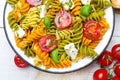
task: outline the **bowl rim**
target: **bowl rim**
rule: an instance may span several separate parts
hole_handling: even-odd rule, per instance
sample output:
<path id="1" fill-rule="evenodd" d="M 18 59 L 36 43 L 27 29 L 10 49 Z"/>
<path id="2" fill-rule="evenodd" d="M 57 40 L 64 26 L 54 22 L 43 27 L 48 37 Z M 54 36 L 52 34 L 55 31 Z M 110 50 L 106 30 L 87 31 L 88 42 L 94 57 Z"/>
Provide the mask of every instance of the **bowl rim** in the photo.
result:
<path id="1" fill-rule="evenodd" d="M 44 70 L 33 65 L 29 63 L 29 62 L 19 55 L 19 53 L 15 50 L 8 37 L 7 30 L 6 31 L 6 26 L 5 22 L 6 24 L 5 19 L 6 8 L 8 4 L 6 1 L 4 8 L 3 17 L 3 24 L 5 35 L 10 46 L 15 53 L 17 55 L 22 59 L 28 64 L 37 70 L 49 73 L 56 74 L 63 74 L 75 72 L 83 69 L 84 68 L 88 67 L 89 66 L 93 63 L 95 62 L 105 49 L 106 49 L 110 42 L 112 38 L 114 32 L 115 24 L 115 15 L 113 7 L 112 6 L 113 18 L 113 30 L 112 30 L 110 38 L 107 44 L 103 50 L 100 54 L 100 55 L 99 54 L 96 58 L 86 65 L 77 69 L 71 70 L 71 71 L 57 72 L 52 71 Z"/>

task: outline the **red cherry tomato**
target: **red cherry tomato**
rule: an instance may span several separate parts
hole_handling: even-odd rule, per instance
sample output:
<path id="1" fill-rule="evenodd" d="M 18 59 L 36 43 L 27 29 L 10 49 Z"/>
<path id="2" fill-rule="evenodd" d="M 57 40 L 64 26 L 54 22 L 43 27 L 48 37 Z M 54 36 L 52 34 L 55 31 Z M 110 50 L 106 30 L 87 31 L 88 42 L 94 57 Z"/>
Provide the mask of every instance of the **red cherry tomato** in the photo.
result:
<path id="1" fill-rule="evenodd" d="M 109 80 L 107 77 L 108 73 L 107 70 L 103 69 L 99 69 L 95 71 L 93 75 L 93 80 Z"/>
<path id="2" fill-rule="evenodd" d="M 104 51 L 102 55 L 98 58 L 98 63 L 102 66 L 106 66 L 110 65 L 113 61 L 113 56 L 112 58 L 111 52 L 110 52 L 106 50 L 107 51 Z"/>
<path id="3" fill-rule="evenodd" d="M 51 52 L 52 51 L 57 47 L 58 43 L 58 42 L 55 35 L 49 34 L 45 35 L 47 36 L 42 37 L 39 41 L 39 45 L 42 51 L 47 52 Z"/>
<path id="4" fill-rule="evenodd" d="M 114 80 L 120 80 L 120 78 L 117 76 L 115 76 L 111 79 Z"/>
<path id="5" fill-rule="evenodd" d="M 83 35 L 87 38 L 91 40 L 98 40 L 100 36 L 100 31 L 101 27 L 99 23 L 99 22 L 92 20 L 87 22 L 86 22 L 83 27 Z"/>
<path id="6" fill-rule="evenodd" d="M 17 55 L 15 55 L 14 59 L 14 63 L 15 63 L 17 67 L 22 68 L 24 68 L 28 66 L 28 64 L 24 61 Z"/>
<path id="7" fill-rule="evenodd" d="M 112 54 L 115 59 L 120 60 L 120 44 L 117 44 L 113 46 L 112 49 Z"/>
<path id="8" fill-rule="evenodd" d="M 68 12 L 64 11 L 60 11 L 56 16 L 54 22 L 56 27 L 60 29 L 64 29 L 68 27 L 70 27 L 70 26 L 72 23 L 72 18 L 70 14 Z"/>
<path id="9" fill-rule="evenodd" d="M 32 6 L 39 6 L 42 2 L 42 0 L 25 0 Z"/>
<path id="10" fill-rule="evenodd" d="M 114 66 L 114 72 L 119 78 L 120 76 L 120 61 L 119 61 L 115 63 Z"/>

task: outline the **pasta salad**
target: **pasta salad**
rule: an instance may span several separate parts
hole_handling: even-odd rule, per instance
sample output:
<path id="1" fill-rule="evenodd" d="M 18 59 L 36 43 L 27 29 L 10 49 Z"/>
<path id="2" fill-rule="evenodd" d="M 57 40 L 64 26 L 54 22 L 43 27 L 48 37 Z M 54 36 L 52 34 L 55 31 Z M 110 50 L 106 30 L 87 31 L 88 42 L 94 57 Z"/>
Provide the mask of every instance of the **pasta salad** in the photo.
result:
<path id="1" fill-rule="evenodd" d="M 77 63 L 79 61 L 85 58 L 86 57 L 90 57 L 88 58 L 93 59 L 99 54 L 94 50 L 99 43 L 102 39 L 104 35 L 110 27 L 107 21 L 104 17 L 105 13 L 105 9 L 111 6 L 111 3 L 107 0 L 7 0 L 7 3 L 11 5 L 13 9 L 8 15 L 8 22 L 10 27 L 14 34 L 14 38 L 16 43 L 16 46 L 22 50 L 27 57 L 31 57 L 35 58 L 34 61 L 34 65 L 38 67 L 43 66 L 45 66 L 45 69 L 54 68 L 66 68 L 71 67 L 73 62 Z"/>

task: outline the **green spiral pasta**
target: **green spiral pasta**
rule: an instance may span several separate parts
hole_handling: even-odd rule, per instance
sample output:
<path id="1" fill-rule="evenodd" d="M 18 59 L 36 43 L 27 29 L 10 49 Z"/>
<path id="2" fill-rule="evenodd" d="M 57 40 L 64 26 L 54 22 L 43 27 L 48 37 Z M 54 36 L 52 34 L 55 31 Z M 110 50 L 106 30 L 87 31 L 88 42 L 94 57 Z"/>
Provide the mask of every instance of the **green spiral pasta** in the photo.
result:
<path id="1" fill-rule="evenodd" d="M 65 39 L 60 41 L 58 47 L 59 60 L 62 60 L 68 57 L 68 56 L 65 51 L 64 48 L 64 46 L 70 44 L 68 43 L 72 43 L 72 39 L 68 38 Z"/>
<path id="2" fill-rule="evenodd" d="M 14 5 L 20 0 L 6 0 L 7 2 L 8 3 L 12 5 Z"/>
<path id="3" fill-rule="evenodd" d="M 18 28 L 18 24 L 13 15 L 13 11 L 11 11 L 8 15 L 8 17 L 7 17 L 10 28 L 14 31 Z"/>
<path id="4" fill-rule="evenodd" d="M 47 13 L 46 16 L 50 17 L 51 21 L 52 23 L 53 21 L 52 25 L 53 23 L 54 25 L 54 19 L 56 15 L 56 13 L 58 13 L 61 9 L 62 11 L 62 6 L 60 2 L 58 0 L 54 0 L 51 4 L 51 8 L 50 9 Z"/>
<path id="5" fill-rule="evenodd" d="M 32 51 L 31 46 L 27 46 L 24 50 L 24 54 L 28 57 L 35 57 L 35 53 Z"/>
<path id="6" fill-rule="evenodd" d="M 81 16 L 81 17 L 84 23 L 85 22 L 90 20 L 94 20 L 98 21 L 105 15 L 105 11 L 101 9 L 102 10 L 95 11 L 92 13 L 87 17 L 85 17 Z"/>
<path id="7" fill-rule="evenodd" d="M 65 39 L 70 38 L 73 32 L 71 30 L 65 29 L 67 30 L 56 30 L 56 36 L 58 40 L 62 40 Z"/>
<path id="8" fill-rule="evenodd" d="M 66 59 L 64 58 L 69 58 L 65 52 L 64 51 L 61 55 L 60 52 L 58 56 L 59 61 L 62 60 Z"/>
<path id="9" fill-rule="evenodd" d="M 74 27 L 72 27 L 68 30 L 62 30 L 62 31 L 59 36 L 59 37 L 61 41 L 58 46 L 58 49 L 60 50 L 58 50 L 62 60 L 63 59 L 66 57 L 68 57 L 64 49 L 64 45 L 65 46 L 70 43 L 74 43 L 76 48 L 79 49 L 80 44 L 82 40 L 83 34 L 83 32 L 82 25 L 83 27 L 82 22 L 81 24 L 78 18 L 76 21 L 75 20 L 72 26 Z"/>
<path id="10" fill-rule="evenodd" d="M 49 34 L 54 34 L 55 36 L 56 32 L 56 27 L 55 26 L 51 26 L 50 29 L 46 29 L 46 33 Z"/>
<path id="11" fill-rule="evenodd" d="M 64 46 L 70 43 L 72 43 L 72 39 L 68 38 L 64 39 L 66 40 L 62 40 L 59 42 L 58 49 L 58 55 L 59 53 L 62 57 L 63 54 L 67 54 L 66 53 L 64 49 Z"/>
<path id="12" fill-rule="evenodd" d="M 44 5 L 45 3 L 46 9 L 49 9 L 51 5 L 54 0 L 42 0 L 43 2 Z"/>
<path id="13" fill-rule="evenodd" d="M 37 7 L 33 7 L 35 8 L 31 8 L 23 21 L 22 20 L 21 27 L 24 29 L 28 29 L 30 27 L 34 27 L 38 26 L 38 24 L 40 21 L 39 11 Z"/>
<path id="14" fill-rule="evenodd" d="M 81 54 L 85 56 L 89 57 L 93 59 L 98 55 L 96 51 L 93 51 L 95 50 L 81 44 L 80 47 L 79 51 L 80 53 Z"/>
<path id="15" fill-rule="evenodd" d="M 72 24 L 74 24 L 77 20 L 80 24 L 82 22 L 82 18 L 79 16 L 72 16 Z"/>
<path id="16" fill-rule="evenodd" d="M 72 43 L 74 43 L 77 49 L 79 49 L 79 46 L 82 40 L 83 34 L 83 27 L 82 29 L 83 25 L 81 22 L 80 24 L 78 20 L 77 22 L 73 24 L 73 35 L 71 35 Z"/>
<path id="17" fill-rule="evenodd" d="M 65 50 L 64 51 L 64 46 L 70 43 L 72 43 L 72 39 L 68 38 L 64 40 L 63 40 L 59 43 L 58 48 L 59 50 L 57 51 L 61 51 L 64 52 Z"/>
<path id="18" fill-rule="evenodd" d="M 96 10 L 104 9 L 111 6 L 111 3 L 107 0 L 92 0 L 91 3 L 92 4 L 97 4 L 95 5 L 94 5 Z"/>

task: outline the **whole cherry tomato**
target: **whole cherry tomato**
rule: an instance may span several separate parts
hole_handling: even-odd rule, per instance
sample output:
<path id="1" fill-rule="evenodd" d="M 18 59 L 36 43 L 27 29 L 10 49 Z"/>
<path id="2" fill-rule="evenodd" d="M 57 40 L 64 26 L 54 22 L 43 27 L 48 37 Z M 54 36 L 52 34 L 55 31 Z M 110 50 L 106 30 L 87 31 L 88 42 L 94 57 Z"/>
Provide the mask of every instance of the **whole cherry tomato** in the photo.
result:
<path id="1" fill-rule="evenodd" d="M 114 65 L 114 72 L 119 78 L 120 76 L 120 61 L 117 61 Z"/>
<path id="2" fill-rule="evenodd" d="M 111 79 L 114 80 L 120 80 L 120 78 L 117 76 L 115 76 Z"/>
<path id="3" fill-rule="evenodd" d="M 14 63 L 15 63 L 17 67 L 22 68 L 24 68 L 28 66 L 28 64 L 24 61 L 17 55 L 15 55 L 14 59 Z"/>
<path id="4" fill-rule="evenodd" d="M 108 74 L 107 70 L 103 69 L 99 69 L 95 71 L 93 75 L 93 80 L 109 80 L 107 76 Z"/>
<path id="5" fill-rule="evenodd" d="M 49 34 L 45 35 L 47 36 L 42 37 L 39 41 L 39 45 L 42 51 L 47 52 L 51 52 L 58 46 L 58 42 L 55 35 Z"/>
<path id="6" fill-rule="evenodd" d="M 117 44 L 113 46 L 112 49 L 112 54 L 115 59 L 120 60 L 120 44 Z"/>
<path id="7" fill-rule="evenodd" d="M 86 22 L 83 27 L 83 36 L 84 36 L 89 39 L 92 40 L 98 40 L 100 36 L 100 33 L 101 27 L 99 23 L 99 22 L 92 20 L 87 22 Z"/>
<path id="8" fill-rule="evenodd" d="M 72 18 L 70 14 L 68 12 L 64 11 L 59 11 L 61 12 L 57 13 L 54 21 L 55 24 L 58 29 L 64 29 L 70 27 L 70 26 L 72 23 Z"/>
<path id="9" fill-rule="evenodd" d="M 111 64 L 112 64 L 113 60 L 113 58 L 111 54 L 111 52 L 106 50 L 107 51 L 104 51 L 102 55 L 98 58 L 98 63 L 102 66 L 107 66 Z"/>

